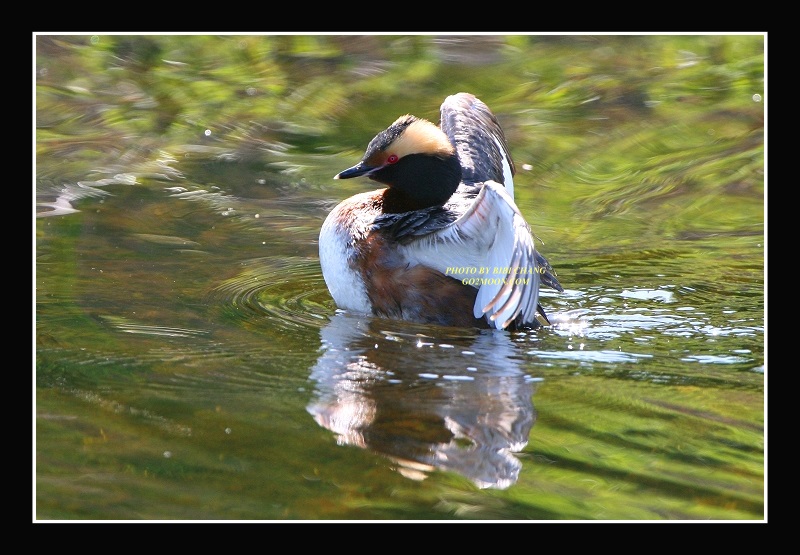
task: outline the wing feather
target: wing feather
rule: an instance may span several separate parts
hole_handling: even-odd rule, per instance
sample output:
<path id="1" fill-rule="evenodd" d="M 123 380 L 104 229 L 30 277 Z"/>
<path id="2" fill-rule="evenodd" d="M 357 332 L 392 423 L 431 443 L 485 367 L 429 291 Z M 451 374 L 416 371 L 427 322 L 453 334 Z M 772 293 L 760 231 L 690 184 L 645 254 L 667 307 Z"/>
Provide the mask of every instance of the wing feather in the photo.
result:
<path id="1" fill-rule="evenodd" d="M 447 97 L 440 107 L 440 126 L 456 149 L 462 169 L 462 179 L 465 184 L 472 184 L 492 180 L 504 185 L 513 198 L 513 177 L 515 169 L 503 131 L 496 118 L 487 105 L 470 93 L 459 93 Z"/>
<path id="2" fill-rule="evenodd" d="M 423 264 L 478 288 L 474 311 L 475 317 L 484 317 L 494 328 L 503 329 L 514 323 L 521 325 L 535 325 L 540 281 L 538 261 L 530 228 L 501 183 L 485 182 L 475 200 L 459 218 L 439 230 L 433 231 L 403 246 L 407 260 L 413 264 Z"/>

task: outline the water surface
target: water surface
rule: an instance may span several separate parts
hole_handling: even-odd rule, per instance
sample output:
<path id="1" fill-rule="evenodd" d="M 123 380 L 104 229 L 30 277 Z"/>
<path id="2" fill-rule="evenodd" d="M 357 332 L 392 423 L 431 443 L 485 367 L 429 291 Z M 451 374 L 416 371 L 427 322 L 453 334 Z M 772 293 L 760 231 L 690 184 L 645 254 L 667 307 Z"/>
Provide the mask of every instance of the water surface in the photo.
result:
<path id="1" fill-rule="evenodd" d="M 765 520 L 765 325 L 764 36 L 202 36 L 35 36 L 36 76 L 34 520 L 565 520 L 586 521 Z M 328 211 L 345 197 L 375 187 L 365 180 L 333 181 L 331 176 L 356 162 L 372 136 L 405 112 L 435 120 L 441 99 L 462 89 L 489 103 L 504 127 L 519 171 L 514 183 L 518 202 L 566 291 L 543 290 L 542 301 L 554 326 L 529 333 L 421 326 L 338 311 L 325 288 L 318 262 L 317 233 Z"/>

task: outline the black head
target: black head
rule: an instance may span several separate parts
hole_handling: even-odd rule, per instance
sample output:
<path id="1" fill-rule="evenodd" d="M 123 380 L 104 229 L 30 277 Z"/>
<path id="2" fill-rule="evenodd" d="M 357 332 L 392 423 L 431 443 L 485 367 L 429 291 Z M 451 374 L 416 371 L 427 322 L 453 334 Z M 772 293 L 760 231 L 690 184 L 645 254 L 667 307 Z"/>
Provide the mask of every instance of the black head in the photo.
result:
<path id="1" fill-rule="evenodd" d="M 343 179 L 365 176 L 390 187 L 390 197 L 402 201 L 403 205 L 415 209 L 444 204 L 456 190 L 461 179 L 461 168 L 454 148 L 445 134 L 432 122 L 405 114 L 371 140 L 363 157 L 358 164 L 337 174 L 333 179 Z"/>

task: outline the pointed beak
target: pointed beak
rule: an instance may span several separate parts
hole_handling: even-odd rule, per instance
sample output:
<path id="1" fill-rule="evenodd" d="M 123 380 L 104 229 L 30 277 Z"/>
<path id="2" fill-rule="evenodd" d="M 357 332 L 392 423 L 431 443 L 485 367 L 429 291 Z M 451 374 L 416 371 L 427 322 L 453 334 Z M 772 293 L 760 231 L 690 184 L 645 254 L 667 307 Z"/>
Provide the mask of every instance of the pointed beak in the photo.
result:
<path id="1" fill-rule="evenodd" d="M 357 177 L 367 175 L 371 172 L 377 169 L 376 167 L 367 165 L 362 161 L 356 165 L 341 172 L 335 175 L 333 179 L 345 179 Z"/>

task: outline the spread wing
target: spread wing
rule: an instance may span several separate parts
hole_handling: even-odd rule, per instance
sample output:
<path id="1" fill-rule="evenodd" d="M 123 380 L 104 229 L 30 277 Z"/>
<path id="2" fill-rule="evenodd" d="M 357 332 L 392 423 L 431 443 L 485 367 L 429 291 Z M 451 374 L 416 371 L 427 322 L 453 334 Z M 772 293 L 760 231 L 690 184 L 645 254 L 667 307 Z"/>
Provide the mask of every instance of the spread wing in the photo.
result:
<path id="1" fill-rule="evenodd" d="M 474 307 L 475 318 L 485 317 L 492 327 L 504 329 L 513 323 L 520 325 L 536 325 L 537 310 L 544 316 L 538 302 L 542 271 L 550 272 L 549 264 L 536 252 L 531 231 L 524 218 L 503 186 L 495 181 L 484 182 L 478 194 L 468 207 L 458 218 L 444 226 L 426 233 L 424 225 L 416 227 L 416 232 L 409 232 L 402 248 L 409 263 L 426 265 L 476 288 L 478 292 Z M 548 281 L 556 280 L 551 273 Z M 401 218 L 391 225 L 399 225 Z M 407 225 L 407 231 L 415 226 Z"/>
<path id="2" fill-rule="evenodd" d="M 485 103 L 469 93 L 460 93 L 446 97 L 440 108 L 440 127 L 455 147 L 462 167 L 462 181 L 466 184 L 475 184 L 486 181 L 494 181 L 505 186 L 513 199 L 513 177 L 515 169 L 504 134 L 496 118 Z"/>

